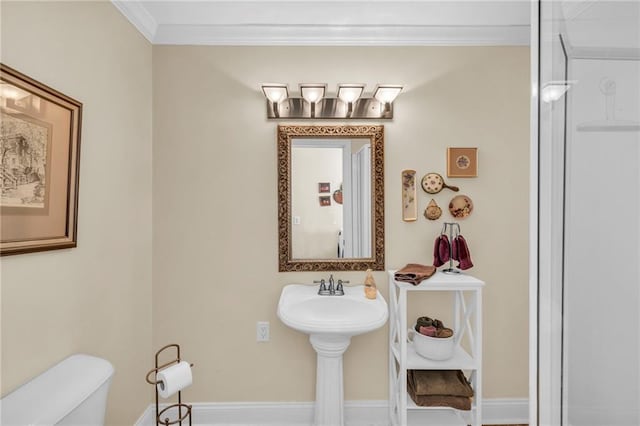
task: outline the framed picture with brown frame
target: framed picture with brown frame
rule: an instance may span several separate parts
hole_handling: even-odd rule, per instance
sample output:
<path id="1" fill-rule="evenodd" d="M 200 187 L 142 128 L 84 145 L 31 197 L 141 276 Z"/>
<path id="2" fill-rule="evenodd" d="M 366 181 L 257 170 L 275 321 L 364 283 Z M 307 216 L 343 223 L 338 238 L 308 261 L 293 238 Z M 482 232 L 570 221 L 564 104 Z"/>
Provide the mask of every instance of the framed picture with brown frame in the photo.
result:
<path id="1" fill-rule="evenodd" d="M 331 197 L 329 196 L 319 196 L 319 202 L 320 206 L 324 207 L 325 206 L 330 206 L 331 204 Z"/>
<path id="2" fill-rule="evenodd" d="M 329 193 L 330 191 L 330 183 L 328 182 L 320 182 L 318 185 L 318 192 L 321 193 Z"/>
<path id="3" fill-rule="evenodd" d="M 80 142 L 82 111 L 81 103 L 5 65 L 0 63 L 0 198 L 1 232 L 0 255 L 9 255 L 39 251 L 68 248 L 77 246 L 77 224 Z"/>
<path id="4" fill-rule="evenodd" d="M 469 148 L 449 147 L 447 150 L 447 176 L 454 178 L 464 178 L 477 177 L 478 169 L 477 148 Z"/>

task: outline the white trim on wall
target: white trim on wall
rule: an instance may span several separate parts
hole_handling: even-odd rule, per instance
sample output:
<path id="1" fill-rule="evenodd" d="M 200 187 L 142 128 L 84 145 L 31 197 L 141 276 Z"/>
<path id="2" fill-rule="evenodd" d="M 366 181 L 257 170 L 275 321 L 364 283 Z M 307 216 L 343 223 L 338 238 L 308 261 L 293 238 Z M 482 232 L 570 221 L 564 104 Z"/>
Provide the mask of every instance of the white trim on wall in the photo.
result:
<path id="1" fill-rule="evenodd" d="M 152 15 L 147 10 L 140 1 L 115 0 L 111 0 L 113 4 L 147 40 L 153 43 L 158 27 L 158 25 Z"/>
<path id="2" fill-rule="evenodd" d="M 379 26 L 291 25 L 284 26 L 268 25 L 160 25 L 152 43 L 162 45 L 210 45 L 293 46 L 423 46 L 472 45 L 483 46 L 506 45 L 529 45 L 529 26 L 523 26 L 405 26 L 383 25 Z"/>
<path id="3" fill-rule="evenodd" d="M 115 7 L 153 44 L 170 45 L 299 46 L 352 46 L 509 45 L 529 45 L 529 20 L 526 2 L 483 1 L 471 2 L 467 1 L 399 0 L 377 0 L 374 7 L 361 5 L 356 1 L 280 1 L 276 0 L 238 1 L 210 0 L 206 2 L 186 2 L 179 1 L 147 2 L 139 0 L 111 0 Z"/>
<path id="4" fill-rule="evenodd" d="M 310 426 L 313 421 L 313 402 L 230 402 L 226 403 L 193 403 L 193 426 L 220 426 L 224 425 L 245 426 L 277 425 L 282 426 Z M 511 399 L 488 399 L 483 401 L 483 424 L 517 424 L 528 423 L 528 400 L 524 398 L 513 398 Z M 345 422 L 347 426 L 388 426 L 388 400 L 378 400 L 368 401 L 345 401 Z M 155 404 L 151 404 L 133 426 L 155 426 L 154 419 Z"/>

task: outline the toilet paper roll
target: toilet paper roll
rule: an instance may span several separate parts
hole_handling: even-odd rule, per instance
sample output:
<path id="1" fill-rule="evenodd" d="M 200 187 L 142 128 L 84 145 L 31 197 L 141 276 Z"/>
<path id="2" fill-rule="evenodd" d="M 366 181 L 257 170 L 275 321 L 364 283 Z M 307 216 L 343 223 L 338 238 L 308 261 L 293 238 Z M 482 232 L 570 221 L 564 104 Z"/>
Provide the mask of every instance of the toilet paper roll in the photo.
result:
<path id="1" fill-rule="evenodd" d="M 162 398 L 167 398 L 187 387 L 192 384 L 192 376 L 190 364 L 187 362 L 183 361 L 162 370 L 157 373 L 156 378 L 159 382 L 156 386 L 159 394 Z"/>

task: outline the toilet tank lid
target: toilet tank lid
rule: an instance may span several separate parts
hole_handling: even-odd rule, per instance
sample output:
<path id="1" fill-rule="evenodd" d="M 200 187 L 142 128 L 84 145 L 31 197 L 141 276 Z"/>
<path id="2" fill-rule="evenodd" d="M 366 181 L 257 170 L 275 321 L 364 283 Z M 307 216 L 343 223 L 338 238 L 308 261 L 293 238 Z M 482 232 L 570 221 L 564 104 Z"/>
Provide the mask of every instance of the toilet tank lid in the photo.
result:
<path id="1" fill-rule="evenodd" d="M 57 423 L 77 407 L 111 378 L 114 372 L 113 366 L 107 360 L 84 354 L 75 354 L 65 359 L 15 390 L 0 401 L 0 424 L 8 426 L 13 425 L 52 425 Z"/>

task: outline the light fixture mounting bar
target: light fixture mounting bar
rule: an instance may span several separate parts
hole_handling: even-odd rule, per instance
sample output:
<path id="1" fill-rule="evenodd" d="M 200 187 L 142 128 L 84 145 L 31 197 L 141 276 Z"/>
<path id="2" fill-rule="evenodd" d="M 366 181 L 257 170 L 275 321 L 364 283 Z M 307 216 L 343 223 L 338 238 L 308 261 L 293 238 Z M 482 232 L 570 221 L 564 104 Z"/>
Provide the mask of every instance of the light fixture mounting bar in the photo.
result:
<path id="1" fill-rule="evenodd" d="M 361 98 L 353 102 L 351 114 L 347 114 L 349 105 L 337 98 L 324 98 L 316 103 L 314 114 L 312 117 L 310 104 L 302 98 L 288 98 L 279 103 L 277 113 L 273 103 L 267 101 L 267 119 L 274 119 L 352 119 L 393 119 L 393 104 L 384 104 L 374 98 Z"/>

